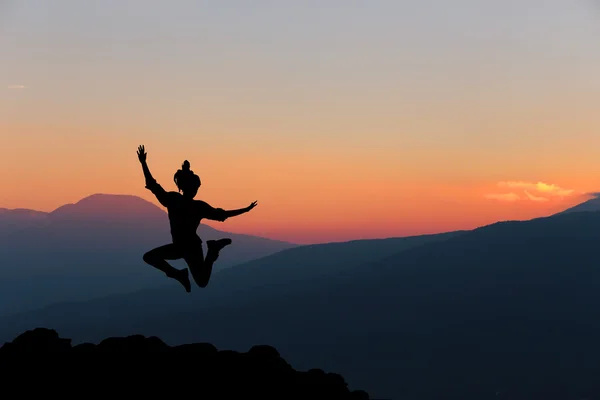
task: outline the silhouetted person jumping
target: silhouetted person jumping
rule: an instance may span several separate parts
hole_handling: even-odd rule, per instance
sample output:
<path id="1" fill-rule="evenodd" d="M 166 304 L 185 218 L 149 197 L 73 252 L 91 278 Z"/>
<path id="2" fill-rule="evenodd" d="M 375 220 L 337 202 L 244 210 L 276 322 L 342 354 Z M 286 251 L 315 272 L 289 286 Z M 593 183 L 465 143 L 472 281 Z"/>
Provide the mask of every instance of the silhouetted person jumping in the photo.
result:
<path id="1" fill-rule="evenodd" d="M 245 208 L 236 210 L 224 210 L 220 208 L 214 208 L 204 201 L 193 200 L 201 184 L 199 176 L 190 171 L 190 163 L 186 160 L 174 176 L 174 180 L 180 192 L 166 192 L 151 175 L 146 160 L 147 155 L 144 146 L 139 146 L 137 154 L 143 169 L 147 189 L 151 191 L 162 205 L 167 208 L 171 234 L 173 242 L 151 250 L 144 254 L 143 258 L 145 262 L 164 272 L 169 277 L 177 280 L 184 286 L 187 292 L 192 291 L 187 268 L 179 270 L 171 266 L 166 260 L 184 259 L 196 283 L 202 288 L 206 287 L 210 278 L 213 264 L 217 260 L 220 250 L 233 242 L 228 238 L 207 241 L 207 254 L 205 259 L 202 248 L 202 241 L 196 231 L 202 219 L 208 219 L 222 222 L 231 217 L 251 211 L 258 203 L 254 202 Z"/>

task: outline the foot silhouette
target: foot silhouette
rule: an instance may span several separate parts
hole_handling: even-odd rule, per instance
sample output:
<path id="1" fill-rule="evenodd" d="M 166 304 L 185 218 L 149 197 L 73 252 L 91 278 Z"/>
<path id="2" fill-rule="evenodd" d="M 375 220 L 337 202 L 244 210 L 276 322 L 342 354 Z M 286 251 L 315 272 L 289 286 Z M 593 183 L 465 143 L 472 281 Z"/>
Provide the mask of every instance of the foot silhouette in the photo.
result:
<path id="1" fill-rule="evenodd" d="M 232 240 L 229 238 L 222 238 L 224 239 L 214 240 L 208 240 L 207 242 L 208 254 L 213 253 L 217 257 L 219 253 L 223 248 L 232 243 Z"/>
<path id="2" fill-rule="evenodd" d="M 183 268 L 185 269 L 178 270 L 176 274 L 172 277 L 183 285 L 187 293 L 191 292 L 191 283 L 189 277 L 189 272 L 187 268 Z"/>
<path id="3" fill-rule="evenodd" d="M 217 240 L 207 240 L 207 247 L 208 251 L 207 252 L 206 261 L 210 263 L 211 265 L 218 259 L 220 250 L 232 243 L 232 241 L 229 237 Z"/>

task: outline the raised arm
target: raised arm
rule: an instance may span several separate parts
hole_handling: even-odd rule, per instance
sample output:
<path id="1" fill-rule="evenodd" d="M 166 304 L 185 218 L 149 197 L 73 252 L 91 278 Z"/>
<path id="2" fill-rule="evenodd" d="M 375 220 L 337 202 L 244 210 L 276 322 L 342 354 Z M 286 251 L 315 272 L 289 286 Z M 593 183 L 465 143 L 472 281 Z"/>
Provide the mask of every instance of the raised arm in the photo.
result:
<path id="1" fill-rule="evenodd" d="M 145 187 L 151 191 L 155 195 L 157 199 L 163 206 L 167 207 L 168 199 L 168 193 L 164 190 L 160 184 L 158 184 L 151 174 L 146 160 L 147 154 L 143 145 L 138 147 L 137 155 L 142 167 L 145 179 Z"/>
<path id="2" fill-rule="evenodd" d="M 146 159 L 147 158 L 147 154 L 145 151 L 145 147 L 142 145 L 138 147 L 138 151 L 137 152 L 138 158 L 142 166 L 143 171 L 147 187 L 150 183 L 156 182 L 151 173 L 148 167 Z"/>

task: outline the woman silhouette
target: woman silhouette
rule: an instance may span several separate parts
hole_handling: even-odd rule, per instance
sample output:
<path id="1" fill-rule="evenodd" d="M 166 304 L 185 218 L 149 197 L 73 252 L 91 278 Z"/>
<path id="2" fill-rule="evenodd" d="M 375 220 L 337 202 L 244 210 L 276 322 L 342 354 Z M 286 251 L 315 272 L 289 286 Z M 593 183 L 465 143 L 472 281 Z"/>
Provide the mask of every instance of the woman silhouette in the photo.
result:
<path id="1" fill-rule="evenodd" d="M 174 176 L 174 180 L 180 192 L 166 192 L 151 175 L 146 160 L 147 154 L 143 145 L 138 148 L 137 155 L 143 169 L 147 189 L 151 191 L 162 205 L 167 208 L 172 239 L 172 243 L 161 246 L 145 253 L 143 257 L 145 262 L 164 272 L 168 277 L 178 280 L 188 292 L 192 291 L 187 268 L 179 270 L 171 266 L 166 260 L 184 259 L 188 266 L 194 280 L 202 288 L 206 287 L 210 278 L 213 264 L 217 260 L 220 250 L 233 242 L 228 238 L 207 241 L 207 255 L 204 259 L 201 238 L 197 235 L 196 231 L 202 219 L 208 219 L 222 222 L 231 217 L 251 211 L 258 203 L 254 202 L 245 208 L 236 210 L 224 210 L 220 208 L 214 208 L 205 202 L 193 199 L 201 184 L 199 177 L 190 170 L 190 163 L 186 160 Z"/>

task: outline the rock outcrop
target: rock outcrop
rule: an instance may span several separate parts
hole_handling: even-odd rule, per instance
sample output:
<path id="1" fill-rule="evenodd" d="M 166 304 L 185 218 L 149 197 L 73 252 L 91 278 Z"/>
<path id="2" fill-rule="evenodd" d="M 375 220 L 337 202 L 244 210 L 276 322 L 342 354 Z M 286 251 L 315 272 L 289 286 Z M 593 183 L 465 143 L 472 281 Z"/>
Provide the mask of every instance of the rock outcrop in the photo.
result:
<path id="1" fill-rule="evenodd" d="M 267 399 L 370 399 L 366 392 L 349 390 L 343 377 L 334 373 L 327 373 L 319 369 L 296 371 L 283 359 L 275 348 L 265 345 L 255 346 L 245 353 L 218 349 L 211 344 L 203 343 L 169 346 L 157 337 L 145 337 L 141 335 L 108 338 L 97 344 L 86 343 L 72 346 L 70 339 L 61 338 L 56 331 L 37 327 L 22 334 L 0 348 L 0 363 L 4 393 L 12 386 L 21 397 L 36 392 L 49 396 L 53 395 L 86 397 L 97 395 L 116 397 L 122 395 L 177 397 L 191 395 L 198 399 L 243 399 L 248 398 Z"/>

